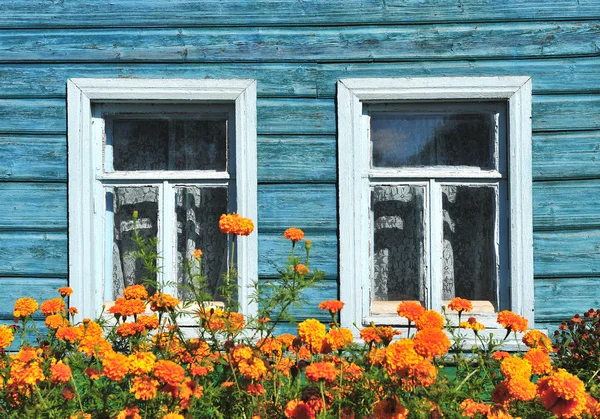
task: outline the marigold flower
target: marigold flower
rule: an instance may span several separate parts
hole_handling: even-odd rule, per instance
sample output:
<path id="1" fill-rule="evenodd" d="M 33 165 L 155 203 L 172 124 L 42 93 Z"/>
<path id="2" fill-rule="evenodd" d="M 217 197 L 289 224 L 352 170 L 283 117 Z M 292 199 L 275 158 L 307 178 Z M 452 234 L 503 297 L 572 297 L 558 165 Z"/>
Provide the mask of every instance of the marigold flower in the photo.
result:
<path id="1" fill-rule="evenodd" d="M 389 373 L 397 373 L 404 374 L 409 368 L 418 364 L 424 358 L 415 351 L 414 345 L 414 341 L 410 339 L 402 339 L 393 343 L 392 343 L 385 349 L 383 353 L 385 357 L 385 366 Z"/>
<path id="2" fill-rule="evenodd" d="M 448 352 L 451 344 L 446 334 L 441 329 L 431 329 L 429 328 L 418 331 L 413 338 L 415 351 L 420 355 L 428 359 L 432 359 L 436 356 L 442 355 Z"/>
<path id="3" fill-rule="evenodd" d="M 294 243 L 303 239 L 304 235 L 304 232 L 300 229 L 292 227 L 285 230 L 283 234 L 286 239 L 290 240 Z"/>
<path id="4" fill-rule="evenodd" d="M 248 379 L 259 380 L 265 376 L 267 369 L 262 359 L 254 357 L 249 360 L 242 360 L 238 365 L 239 372 Z"/>
<path id="5" fill-rule="evenodd" d="M 552 343 L 549 337 L 539 330 L 531 329 L 523 336 L 522 340 L 524 344 L 531 348 L 540 348 L 548 352 L 552 351 Z"/>
<path id="6" fill-rule="evenodd" d="M 512 379 L 520 377 L 529 380 L 531 376 L 532 372 L 532 365 L 528 360 L 520 358 L 516 356 L 512 356 L 503 360 L 500 367 L 502 373 L 507 379 Z"/>
<path id="7" fill-rule="evenodd" d="M 521 377 L 517 377 L 507 380 L 506 385 L 511 396 L 516 399 L 522 401 L 529 401 L 534 399 L 536 395 L 536 385 L 528 379 Z"/>
<path id="8" fill-rule="evenodd" d="M 31 298 L 20 298 L 15 302 L 14 307 L 13 316 L 16 318 L 24 318 L 33 314 L 38 309 L 38 305 L 37 301 Z"/>
<path id="9" fill-rule="evenodd" d="M 73 294 L 73 289 L 67 286 L 66 287 L 62 287 L 58 288 L 58 290 L 59 294 L 63 297 L 67 297 Z"/>
<path id="10" fill-rule="evenodd" d="M 197 260 L 200 259 L 203 253 L 201 249 L 195 249 L 193 253 L 193 258 Z"/>
<path id="11" fill-rule="evenodd" d="M 141 315 L 137 317 L 137 323 L 141 324 L 142 325 L 148 330 L 152 330 L 157 329 L 159 325 L 159 321 L 158 316 L 154 315 Z"/>
<path id="12" fill-rule="evenodd" d="M 483 416 L 487 416 L 490 411 L 490 406 L 483 403 L 476 402 L 471 399 L 466 399 L 459 405 L 462 410 L 462 416 L 465 416 L 469 418 L 475 418 L 478 414 Z"/>
<path id="13" fill-rule="evenodd" d="M 104 356 L 112 351 L 112 346 L 107 340 L 102 337 L 87 333 L 81 340 L 78 347 L 79 351 L 84 353 L 89 356 L 97 356 L 101 357 Z"/>
<path id="14" fill-rule="evenodd" d="M 248 393 L 254 396 L 259 396 L 263 395 L 267 392 L 261 384 L 250 383 L 247 388 Z"/>
<path id="15" fill-rule="evenodd" d="M 60 340 L 64 340 L 69 342 L 74 343 L 82 339 L 84 335 L 82 330 L 80 328 L 71 326 L 62 326 L 57 329 L 56 334 L 56 338 Z"/>
<path id="16" fill-rule="evenodd" d="M 336 300 L 327 300 L 320 303 L 319 302 L 318 308 L 323 310 L 328 311 L 333 314 L 338 313 L 344 307 L 344 303 L 342 301 Z"/>
<path id="17" fill-rule="evenodd" d="M 162 417 L 162 419 L 184 419 L 186 418 L 182 415 L 178 413 L 169 413 Z"/>
<path id="18" fill-rule="evenodd" d="M 504 405 L 508 403 L 513 399 L 508 389 L 507 385 L 507 381 L 503 381 L 498 383 L 492 392 L 491 397 L 492 395 L 492 400 L 495 404 L 500 405 Z"/>
<path id="19" fill-rule="evenodd" d="M 569 418 L 578 416 L 585 410 L 587 402 L 587 396 L 584 384 L 579 378 L 569 373 L 563 369 L 559 370 L 539 380 L 537 386 L 537 392 L 545 408 L 552 411 L 558 418 Z"/>
<path id="20" fill-rule="evenodd" d="M 131 406 L 133 407 L 126 407 L 123 411 L 119 412 L 115 419 L 142 419 L 139 413 L 140 413 L 139 409 L 135 406 Z"/>
<path id="21" fill-rule="evenodd" d="M 296 265 L 295 265 L 293 269 L 299 275 L 305 275 L 309 273 L 310 271 L 308 267 L 305 265 L 300 263 Z"/>
<path id="22" fill-rule="evenodd" d="M 420 330 L 427 328 L 432 328 L 443 329 L 445 321 L 441 314 L 434 310 L 427 310 L 415 320 L 415 327 Z"/>
<path id="23" fill-rule="evenodd" d="M 134 285 L 128 286 L 124 289 L 123 293 L 123 297 L 128 300 L 139 299 L 143 300 L 148 298 L 148 293 L 144 285 L 140 284 L 136 284 Z"/>
<path id="24" fill-rule="evenodd" d="M 512 311 L 505 310 L 498 313 L 497 322 L 507 329 L 514 332 L 524 332 L 527 328 L 528 324 L 528 320 L 521 316 L 512 312 Z"/>
<path id="25" fill-rule="evenodd" d="M 68 312 L 69 314 L 73 315 L 78 314 L 78 309 L 75 307 L 69 307 Z"/>
<path id="26" fill-rule="evenodd" d="M 485 326 L 481 323 L 477 322 L 476 318 L 472 317 L 469 317 L 468 321 L 464 322 L 460 322 L 459 326 L 460 328 L 469 329 L 476 331 L 478 331 L 485 330 Z"/>
<path id="27" fill-rule="evenodd" d="M 6 326 L 0 326 L 0 350 L 9 347 L 12 343 L 14 339 L 14 334 L 12 329 Z"/>
<path id="28" fill-rule="evenodd" d="M 411 380 L 405 380 L 405 385 L 408 387 L 407 390 L 411 390 L 414 386 L 418 386 L 427 387 L 435 383 L 437 376 L 438 371 L 436 367 L 430 362 L 426 360 L 421 360 L 420 362 L 413 366 L 408 369 L 408 376 Z"/>
<path id="29" fill-rule="evenodd" d="M 92 419 L 92 418 L 91 414 L 81 412 L 77 412 L 79 413 L 74 414 L 69 417 L 69 419 Z"/>
<path id="30" fill-rule="evenodd" d="M 410 322 L 414 322 L 425 312 L 425 308 L 418 302 L 409 301 L 405 301 L 400 303 L 397 308 L 397 312 L 399 316 L 407 318 Z"/>
<path id="31" fill-rule="evenodd" d="M 313 353 L 319 353 L 321 349 L 326 333 L 326 326 L 319 321 L 315 319 L 308 319 L 298 324 L 298 335 L 303 343 L 307 345 Z"/>
<path id="32" fill-rule="evenodd" d="M 306 377 L 309 381 L 316 382 L 323 380 L 327 382 L 334 382 L 337 376 L 337 372 L 336 368 L 334 364 L 330 362 L 318 362 L 312 363 L 306 367 L 305 373 Z"/>
<path id="33" fill-rule="evenodd" d="M 270 356 L 274 354 L 277 355 L 281 355 L 283 350 L 282 346 L 283 346 L 281 341 L 274 338 L 269 337 L 267 338 L 262 338 L 257 342 L 256 347 L 264 354 Z"/>
<path id="34" fill-rule="evenodd" d="M 116 332 L 120 337 L 134 336 L 146 330 L 144 325 L 134 322 L 124 322 L 117 327 Z"/>
<path id="35" fill-rule="evenodd" d="M 470 312 L 473 308 L 471 301 L 458 297 L 456 297 L 452 299 L 448 305 L 448 308 L 451 310 L 456 311 L 460 313 L 465 312 Z"/>
<path id="36" fill-rule="evenodd" d="M 235 383 L 230 381 L 226 381 L 222 383 L 221 387 L 225 388 L 229 388 L 234 386 L 235 384 Z"/>
<path id="37" fill-rule="evenodd" d="M 316 419 L 316 413 L 310 405 L 299 399 L 295 399 L 288 402 L 286 406 L 284 414 L 286 418 L 291 419 Z"/>
<path id="38" fill-rule="evenodd" d="M 149 376 L 145 375 L 141 375 L 133 378 L 131 387 L 130 392 L 133 393 L 135 398 L 139 400 L 151 400 L 156 396 L 159 384 L 157 380 Z"/>
<path id="39" fill-rule="evenodd" d="M 275 339 L 282 343 L 283 346 L 290 350 L 294 345 L 294 341 L 296 340 L 296 336 L 293 335 L 288 333 L 289 334 L 283 334 L 276 337 Z"/>
<path id="40" fill-rule="evenodd" d="M 129 365 L 127 356 L 120 353 L 113 352 L 106 355 L 102 361 L 103 369 L 103 374 L 111 380 L 115 381 L 119 381 L 123 379 L 127 374 L 129 369 L 128 367 Z"/>
<path id="41" fill-rule="evenodd" d="M 45 301 L 41 304 L 40 309 L 43 315 L 46 316 L 64 312 L 66 307 L 65 301 L 61 298 L 56 298 Z"/>
<path id="42" fill-rule="evenodd" d="M 349 329 L 345 328 L 337 328 L 329 330 L 325 337 L 325 343 L 330 351 L 336 351 L 343 348 L 349 344 L 353 343 L 353 337 L 352 333 Z"/>
<path id="43" fill-rule="evenodd" d="M 180 301 L 176 298 L 168 294 L 162 293 L 157 292 L 149 298 L 150 307 L 152 311 L 157 312 L 164 312 L 166 311 L 173 312 Z"/>
<path id="44" fill-rule="evenodd" d="M 222 233 L 229 234 L 247 236 L 254 230 L 254 225 L 251 219 L 241 217 L 239 214 L 233 213 L 231 214 L 222 214 L 220 218 L 219 225 L 220 230 Z"/>
<path id="45" fill-rule="evenodd" d="M 128 299 L 121 297 L 116 300 L 113 306 L 108 309 L 107 312 L 115 315 L 116 316 L 126 317 L 134 315 L 143 314 L 146 308 L 145 304 L 142 300 L 138 299 Z"/>
<path id="46" fill-rule="evenodd" d="M 196 398 L 200 398 L 203 394 L 204 387 L 199 385 L 194 381 L 188 377 L 186 377 L 180 388 L 179 397 L 181 401 L 180 405 L 182 409 L 186 409 L 192 397 Z"/>
<path id="47" fill-rule="evenodd" d="M 179 365 L 172 361 L 166 360 L 160 360 L 155 363 L 153 370 L 155 376 L 161 381 L 165 383 L 173 386 L 177 386 L 183 381 L 185 374 L 183 367 Z"/>
<path id="48" fill-rule="evenodd" d="M 129 372 L 135 375 L 145 374 L 150 372 L 153 368 L 154 364 L 156 360 L 156 356 L 150 352 L 135 352 L 128 356 L 128 366 Z"/>
<path id="49" fill-rule="evenodd" d="M 50 366 L 51 375 L 51 379 L 54 383 L 63 382 L 67 382 L 71 379 L 72 375 L 71 368 L 67 365 L 66 365 L 62 361 Z"/>
<path id="50" fill-rule="evenodd" d="M 536 348 L 532 348 L 522 357 L 531 363 L 532 367 L 532 373 L 538 375 L 546 374 L 551 371 L 552 367 L 551 361 L 547 351 L 541 348 L 537 347 Z"/>
<path id="51" fill-rule="evenodd" d="M 375 406 L 373 411 L 377 419 L 406 419 L 408 416 L 409 410 L 404 407 L 399 401 L 397 397 L 379 401 Z"/>
<path id="52" fill-rule="evenodd" d="M 386 346 L 391 342 L 394 336 L 402 334 L 399 330 L 395 330 L 390 326 L 369 326 L 371 327 L 366 327 L 360 330 L 360 338 L 368 344 L 373 343 L 379 343 L 383 342 Z"/>
<path id="53" fill-rule="evenodd" d="M 511 355 L 507 352 L 503 351 L 496 351 L 492 354 L 492 358 L 496 360 L 501 361 L 506 358 L 510 358 Z"/>

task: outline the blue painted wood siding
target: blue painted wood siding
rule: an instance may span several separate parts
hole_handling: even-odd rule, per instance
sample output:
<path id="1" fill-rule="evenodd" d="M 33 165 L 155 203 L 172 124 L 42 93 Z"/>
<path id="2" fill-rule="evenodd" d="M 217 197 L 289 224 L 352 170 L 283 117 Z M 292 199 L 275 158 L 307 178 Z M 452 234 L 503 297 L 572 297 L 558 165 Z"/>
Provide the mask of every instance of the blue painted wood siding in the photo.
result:
<path id="1" fill-rule="evenodd" d="M 57 287 L 67 284 L 66 81 L 70 77 L 251 78 L 258 80 L 259 273 L 265 281 L 277 274 L 271 265 L 285 259 L 287 243 L 280 234 L 289 226 L 301 227 L 314 242 L 314 266 L 326 271 L 326 282 L 307 295 L 309 304 L 295 311 L 298 319 L 322 315 L 315 307 L 320 300 L 337 297 L 336 127 L 335 80 L 350 77 L 390 77 L 527 75 L 533 78 L 533 174 L 536 322 L 541 327 L 553 326 L 576 311 L 600 306 L 600 98 L 600 3 L 596 0 L 464 0 L 460 2 L 433 0 L 317 0 L 303 3 L 296 0 L 207 0 L 200 2 L 176 0 L 61 2 L 6 0 L 0 3 L 0 287 L 0 321 L 10 321 L 13 300 L 22 295 L 43 299 L 53 296 Z"/>

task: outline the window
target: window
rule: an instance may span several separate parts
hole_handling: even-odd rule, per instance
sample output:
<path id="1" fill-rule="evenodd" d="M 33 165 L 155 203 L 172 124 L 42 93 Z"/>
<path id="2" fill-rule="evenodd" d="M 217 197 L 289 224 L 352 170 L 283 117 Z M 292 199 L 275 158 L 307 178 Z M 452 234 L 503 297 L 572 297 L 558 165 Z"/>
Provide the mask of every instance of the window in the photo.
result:
<path id="1" fill-rule="evenodd" d="M 202 248 L 204 266 L 213 295 L 218 298 L 216 292 L 221 275 L 228 267 L 228 238 L 217 231 L 220 214 L 235 211 L 256 220 L 256 97 L 255 82 L 251 80 L 227 80 L 71 79 L 68 83 L 69 231 L 69 283 L 75 292 L 71 303 L 79 309 L 81 317 L 94 317 L 100 314 L 103 304 L 118 297 L 125 286 L 140 282 L 143 270 L 133 255 L 133 212 L 138 211 L 137 230 L 144 237 L 158 237 L 157 250 L 162 268 L 154 279 L 165 286 L 166 291 L 182 299 L 186 298 L 185 287 L 173 286 L 187 283 L 187 276 L 183 264 L 196 248 Z M 236 258 L 239 275 L 239 303 L 245 314 L 252 314 L 257 308 L 248 302 L 252 283 L 257 277 L 257 234 L 238 240 Z"/>
<path id="2" fill-rule="evenodd" d="M 340 263 L 340 297 L 347 305 L 341 322 L 347 326 L 371 323 L 401 325 L 404 321 L 396 315 L 395 309 L 400 301 L 419 301 L 427 307 L 438 310 L 455 295 L 471 299 L 480 320 L 494 328 L 496 311 L 510 309 L 533 321 L 533 279 L 531 186 L 531 83 L 528 77 L 468 78 L 350 79 L 338 81 L 338 92 Z"/>

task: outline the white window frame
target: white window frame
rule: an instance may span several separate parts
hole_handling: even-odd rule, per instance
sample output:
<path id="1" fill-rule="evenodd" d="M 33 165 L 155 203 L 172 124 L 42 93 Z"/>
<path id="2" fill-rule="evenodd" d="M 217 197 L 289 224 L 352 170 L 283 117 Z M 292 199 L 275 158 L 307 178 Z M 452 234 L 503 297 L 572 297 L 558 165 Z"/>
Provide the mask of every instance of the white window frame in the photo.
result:
<path id="1" fill-rule="evenodd" d="M 337 83 L 339 199 L 339 253 L 340 299 L 347 304 L 341 317 L 342 325 L 353 329 L 351 325 L 363 326 L 369 324 L 371 274 L 370 269 L 371 264 L 370 257 L 372 241 L 370 226 L 370 169 L 369 117 L 363 115 L 363 105 L 381 103 L 476 101 L 507 101 L 507 124 L 506 135 L 508 158 L 508 234 L 509 266 L 508 270 L 510 309 L 528 319 L 532 325 L 534 318 L 533 250 L 532 216 L 531 135 L 531 77 L 510 77 L 459 77 L 342 79 Z M 432 302 L 432 308 L 440 310 L 441 302 Z M 486 321 L 486 328 L 494 324 Z"/>
<path id="2" fill-rule="evenodd" d="M 79 310 L 78 319 L 95 318 L 100 315 L 104 301 L 104 232 L 105 202 L 103 179 L 108 175 L 103 172 L 103 140 L 95 131 L 93 108 L 94 104 L 117 103 L 144 104 L 233 104 L 235 111 L 235 148 L 236 176 L 234 188 L 237 212 L 257 222 L 257 158 L 256 135 L 256 81 L 247 79 L 128 79 L 76 78 L 67 81 L 68 137 L 69 285 L 75 290 L 69 302 Z M 257 232 L 238 239 L 236 252 L 236 262 L 239 275 L 239 287 L 238 300 L 242 314 L 250 316 L 257 312 L 257 304 L 249 302 L 253 286 L 258 277 Z M 180 176 L 171 172 L 169 180 L 181 180 L 185 182 L 192 180 L 184 171 Z"/>

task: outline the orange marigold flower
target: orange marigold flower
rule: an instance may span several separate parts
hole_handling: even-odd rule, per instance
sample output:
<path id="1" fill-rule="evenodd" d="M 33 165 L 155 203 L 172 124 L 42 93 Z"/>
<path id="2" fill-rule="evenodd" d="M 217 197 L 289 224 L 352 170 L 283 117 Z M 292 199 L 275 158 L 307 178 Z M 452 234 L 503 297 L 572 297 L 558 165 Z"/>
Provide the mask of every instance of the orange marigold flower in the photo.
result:
<path id="1" fill-rule="evenodd" d="M 532 372 L 532 366 L 530 362 L 517 356 L 513 356 L 503 360 L 500 367 L 502 373 L 507 379 L 512 379 L 520 377 L 529 380 L 531 376 Z"/>
<path id="2" fill-rule="evenodd" d="M 153 370 L 155 376 L 161 381 L 165 383 L 173 386 L 177 386 L 183 381 L 185 373 L 183 367 L 179 365 L 172 361 L 166 360 L 160 360 L 155 363 Z"/>
<path id="3" fill-rule="evenodd" d="M 417 364 L 408 369 L 408 375 L 410 379 L 404 382 L 407 384 L 408 390 L 412 389 L 415 386 L 419 386 L 426 387 L 434 384 L 437 378 L 437 368 L 430 362 L 426 360 L 422 360 Z"/>
<path id="4" fill-rule="evenodd" d="M 233 360 L 235 364 L 237 364 L 243 360 L 248 360 L 252 359 L 253 355 L 253 349 L 248 346 L 241 344 L 240 344 L 233 348 L 232 353 L 232 360 Z"/>
<path id="5" fill-rule="evenodd" d="M 149 376 L 145 375 L 141 375 L 139 376 L 135 376 L 132 381 L 130 392 L 133 393 L 135 398 L 139 400 L 151 400 L 156 396 L 159 384 L 157 380 Z"/>
<path id="6" fill-rule="evenodd" d="M 490 411 L 490 406 L 483 403 L 476 402 L 471 399 L 466 399 L 459 405 L 462 410 L 462 416 L 465 416 L 469 418 L 475 418 L 478 414 L 483 416 L 487 416 Z"/>
<path id="7" fill-rule="evenodd" d="M 363 328 L 360 332 L 360 338 L 368 344 L 373 343 L 379 343 L 383 342 L 386 346 L 391 342 L 394 336 L 402 334 L 401 332 L 392 328 L 394 327 L 388 326 L 371 326 Z"/>
<path id="8" fill-rule="evenodd" d="M 498 313 L 497 322 L 507 329 L 514 332 L 524 332 L 527 328 L 528 324 L 528 320 L 521 316 L 512 312 L 512 311 L 505 310 Z"/>
<path id="9" fill-rule="evenodd" d="M 141 324 L 142 325 L 148 330 L 153 330 L 158 328 L 159 324 L 159 320 L 157 315 L 141 315 L 137 317 L 137 323 Z"/>
<path id="10" fill-rule="evenodd" d="M 551 371 L 552 367 L 551 361 L 549 356 L 545 349 L 535 347 L 537 348 L 532 348 L 522 357 L 531 363 L 532 367 L 532 373 L 538 375 L 546 374 Z"/>
<path id="11" fill-rule="evenodd" d="M 92 380 L 96 380 L 100 378 L 101 376 L 101 371 L 93 367 L 89 367 L 85 370 L 84 374 L 90 378 Z"/>
<path id="12" fill-rule="evenodd" d="M 456 297 L 452 299 L 448 305 L 448 308 L 451 310 L 459 312 L 459 313 L 464 312 L 469 312 L 473 309 L 473 305 L 472 304 L 468 299 L 464 299 L 459 297 Z"/>
<path id="13" fill-rule="evenodd" d="M 63 297 L 67 297 L 73 294 L 73 289 L 67 286 L 66 287 L 62 287 L 58 288 L 58 290 L 59 294 Z"/>
<path id="14" fill-rule="evenodd" d="M 496 360 L 501 361 L 506 358 L 510 358 L 511 355 L 507 352 L 503 351 L 496 351 L 492 354 L 492 358 Z"/>
<path id="15" fill-rule="evenodd" d="M 293 348 L 296 337 L 292 334 L 284 334 L 277 336 L 275 339 L 282 343 L 282 345 L 289 349 Z"/>
<path id="16" fill-rule="evenodd" d="M 441 314 L 434 310 L 427 310 L 415 320 L 415 325 L 417 329 L 421 330 L 427 328 L 432 328 L 443 329 L 445 321 Z"/>
<path id="17" fill-rule="evenodd" d="M 262 359 L 254 357 L 249 360 L 242 360 L 238 365 L 239 370 L 242 375 L 249 379 L 258 380 L 262 379 L 266 375 L 267 369 Z"/>
<path id="18" fill-rule="evenodd" d="M 14 339 L 14 335 L 12 329 L 6 326 L 0 326 L 0 350 L 9 347 L 12 343 Z"/>
<path id="19" fill-rule="evenodd" d="M 130 407 L 127 407 L 118 414 L 115 419 L 142 419 L 138 407 L 134 406 Z"/>
<path id="20" fill-rule="evenodd" d="M 247 388 L 248 393 L 254 396 L 259 396 L 263 395 L 267 392 L 261 384 L 250 383 Z"/>
<path id="21" fill-rule="evenodd" d="M 398 373 L 403 374 L 411 367 L 415 366 L 424 358 L 415 351 L 414 341 L 410 339 L 402 339 L 393 343 L 392 343 L 385 349 L 383 353 L 385 357 L 385 366 L 389 373 Z"/>
<path id="22" fill-rule="evenodd" d="M 166 311 L 173 312 L 180 301 L 176 298 L 168 294 L 162 293 L 157 292 L 149 298 L 150 306 L 151 310 L 155 312 L 164 312 Z"/>
<path id="23" fill-rule="evenodd" d="M 578 416 L 585 410 L 587 402 L 587 396 L 584 384 L 579 378 L 569 373 L 563 369 L 559 370 L 547 376 L 540 379 L 537 384 L 537 392 L 545 408 L 552 411 L 558 418 L 569 418 Z"/>
<path id="24" fill-rule="evenodd" d="M 60 361 L 50 367 L 51 375 L 51 379 L 54 383 L 63 382 L 67 382 L 71 379 L 72 375 L 71 369 L 68 365 L 62 364 L 64 362 Z"/>
<path id="25" fill-rule="evenodd" d="M 436 356 L 439 356 L 447 353 L 451 345 L 450 341 L 445 333 L 439 329 L 431 329 L 429 328 L 418 331 L 413 338 L 415 351 L 420 355 L 428 359 L 432 359 Z"/>
<path id="26" fill-rule="evenodd" d="M 316 413 L 310 405 L 299 399 L 295 399 L 288 402 L 286 406 L 284 414 L 286 418 L 291 419 L 316 419 Z"/>
<path id="27" fill-rule="evenodd" d="M 73 315 L 78 314 L 78 309 L 75 307 L 69 307 L 68 312 L 69 314 Z"/>
<path id="28" fill-rule="evenodd" d="M 277 355 L 282 355 L 282 346 L 283 346 L 281 341 L 274 338 L 269 337 L 267 338 L 262 338 L 257 342 L 256 347 L 264 354 L 269 356 L 274 354 Z"/>
<path id="29" fill-rule="evenodd" d="M 129 368 L 129 364 L 127 356 L 119 353 L 114 352 L 106 355 L 102 361 L 103 369 L 103 374 L 111 380 L 115 381 L 119 381 L 123 379 L 128 372 Z"/>
<path id="30" fill-rule="evenodd" d="M 128 356 L 128 368 L 131 373 L 135 375 L 145 374 L 150 372 L 153 368 L 154 364 L 156 360 L 156 356 L 150 352 L 135 352 Z"/>
<path id="31" fill-rule="evenodd" d="M 359 380 L 363 377 L 363 372 L 364 372 L 363 368 L 358 365 L 354 363 L 351 363 L 346 366 L 344 366 L 343 370 L 343 374 L 344 378 L 350 381 L 355 382 Z"/>
<path id="32" fill-rule="evenodd" d="M 325 341 L 326 345 L 330 351 L 336 351 L 343 348 L 349 344 L 353 343 L 353 337 L 352 333 L 349 329 L 345 328 L 336 328 L 330 330 L 325 337 Z"/>
<path id="33" fill-rule="evenodd" d="M 107 340 L 100 336 L 96 336 L 92 334 L 87 334 L 83 338 L 79 344 L 78 349 L 79 351 L 84 353 L 89 356 L 104 356 L 112 351 L 112 346 Z"/>
<path id="34" fill-rule="evenodd" d="M 134 336 L 146 330 L 144 325 L 134 322 L 124 322 L 117 327 L 116 332 L 120 337 Z"/>
<path id="35" fill-rule="evenodd" d="M 53 314 L 55 315 L 51 315 L 46 318 L 45 323 L 46 327 L 50 329 L 56 329 L 63 326 L 67 326 L 68 325 L 68 321 L 63 315 L 59 314 Z"/>
<path id="36" fill-rule="evenodd" d="M 143 313 L 146 309 L 145 304 L 142 300 L 137 299 L 133 299 L 129 300 L 123 297 L 116 300 L 113 306 L 108 309 L 107 312 L 115 315 L 116 316 L 126 317 Z"/>
<path id="37" fill-rule="evenodd" d="M 71 343 L 75 343 L 83 338 L 83 332 L 80 328 L 71 326 L 62 326 L 57 329 L 56 334 L 56 338 L 58 339 L 67 341 Z"/>
<path id="38" fill-rule="evenodd" d="M 136 284 L 134 285 L 128 286 L 124 289 L 123 293 L 123 297 L 128 300 L 135 299 L 148 299 L 148 293 L 144 285 L 140 284 Z"/>
<path id="39" fill-rule="evenodd" d="M 285 230 L 284 234 L 283 234 L 286 239 L 290 240 L 295 243 L 296 242 L 302 240 L 304 236 L 304 232 L 300 229 L 292 227 Z"/>
<path id="40" fill-rule="evenodd" d="M 162 419 L 184 419 L 186 418 L 182 415 L 178 413 L 169 413 L 162 417 Z"/>
<path id="41" fill-rule="evenodd" d="M 220 230 L 222 233 L 229 234 L 247 236 L 254 230 L 254 225 L 251 219 L 241 217 L 239 214 L 233 213 L 231 214 L 222 214 L 220 218 L 219 225 Z"/>
<path id="42" fill-rule="evenodd" d="M 221 387 L 228 388 L 232 387 L 236 384 L 235 383 L 230 381 L 226 381 L 222 383 Z"/>
<path id="43" fill-rule="evenodd" d="M 49 300 L 42 303 L 40 309 L 43 315 L 46 316 L 64 312 L 66 307 L 65 301 L 61 298 L 55 298 Z"/>
<path id="44" fill-rule="evenodd" d="M 323 380 L 327 382 L 333 382 L 337 376 L 337 372 L 336 368 L 334 364 L 330 362 L 318 362 L 312 363 L 306 367 L 305 373 L 306 377 L 309 381 L 316 382 L 320 380 Z"/>
<path id="45" fill-rule="evenodd" d="M 405 301 L 400 303 L 397 308 L 397 312 L 399 316 L 407 318 L 410 322 L 414 322 L 425 312 L 425 308 L 418 302 L 409 301 Z"/>
<path id="46" fill-rule="evenodd" d="M 203 394 L 204 387 L 199 385 L 189 377 L 186 377 L 180 388 L 179 397 L 181 401 L 180 405 L 182 409 L 186 409 L 192 397 L 196 398 L 200 398 Z"/>
<path id="47" fill-rule="evenodd" d="M 38 305 L 37 301 L 31 298 L 20 298 L 15 302 L 14 307 L 13 316 L 16 318 L 24 318 L 33 314 L 38 309 Z"/>
<path id="48" fill-rule="evenodd" d="M 326 331 L 326 326 L 319 321 L 315 319 L 308 319 L 298 324 L 298 335 L 303 343 L 307 345 L 313 353 L 319 353 L 321 349 L 325 337 Z"/>
<path id="49" fill-rule="evenodd" d="M 193 258 L 197 260 L 200 259 L 203 253 L 201 249 L 195 249 L 193 253 Z"/>
<path id="50" fill-rule="evenodd" d="M 536 395 L 536 385 L 528 379 L 521 377 L 516 377 L 509 380 L 505 383 L 511 396 L 516 399 L 522 401 L 529 401 L 534 399 Z"/>
<path id="51" fill-rule="evenodd" d="M 296 273 L 300 275 L 305 275 L 309 273 L 310 271 L 308 267 L 305 265 L 300 263 L 296 265 L 293 268 Z"/>
<path id="52" fill-rule="evenodd" d="M 600 403 L 595 399 L 591 396 L 587 395 L 586 406 L 584 410 L 584 412 L 592 417 L 600 417 Z"/>
<path id="53" fill-rule="evenodd" d="M 328 311 L 333 314 L 337 313 L 344 307 L 344 303 L 342 301 L 336 300 L 327 300 L 320 303 L 319 302 L 318 308 L 322 309 L 323 310 Z"/>
<path id="54" fill-rule="evenodd" d="M 492 400 L 495 404 L 500 405 L 505 405 L 509 403 L 512 399 L 512 397 L 508 389 L 506 380 L 498 383 L 492 392 L 491 397 L 492 395 Z"/>
<path id="55" fill-rule="evenodd" d="M 524 344 L 531 348 L 539 348 L 544 350 L 548 352 L 552 351 L 552 343 L 549 337 L 539 330 L 531 329 L 523 336 L 522 340 Z"/>
<path id="56" fill-rule="evenodd" d="M 91 414 L 79 412 L 75 414 L 74 414 L 69 417 L 69 419 L 92 419 L 92 418 Z"/>
<path id="57" fill-rule="evenodd" d="M 487 419 L 513 419 L 513 417 L 509 412 L 505 406 L 499 405 L 495 405 L 490 408 L 490 411 L 487 416 Z"/>
<path id="58" fill-rule="evenodd" d="M 485 330 L 485 326 L 481 323 L 477 322 L 476 318 L 474 317 L 469 317 L 468 321 L 464 322 L 460 322 L 459 327 L 472 330 L 477 331 Z"/>
<path id="59" fill-rule="evenodd" d="M 377 419 L 404 419 L 408 417 L 409 410 L 404 407 L 399 401 L 397 397 L 393 398 L 379 401 L 375 406 L 373 411 Z"/>

